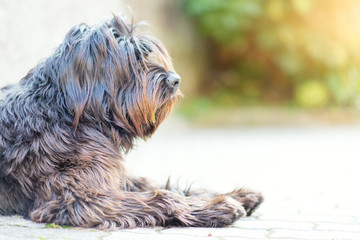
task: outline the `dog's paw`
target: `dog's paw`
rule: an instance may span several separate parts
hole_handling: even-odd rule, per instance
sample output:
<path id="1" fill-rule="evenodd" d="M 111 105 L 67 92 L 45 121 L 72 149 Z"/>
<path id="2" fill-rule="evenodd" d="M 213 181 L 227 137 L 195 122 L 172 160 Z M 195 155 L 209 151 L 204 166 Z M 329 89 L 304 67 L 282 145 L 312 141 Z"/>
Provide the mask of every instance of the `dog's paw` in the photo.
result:
<path id="1" fill-rule="evenodd" d="M 214 199 L 205 206 L 193 211 L 192 214 L 196 220 L 193 226 L 202 227 L 222 227 L 230 225 L 240 218 L 246 216 L 246 212 L 242 204 L 230 197 L 225 195 L 220 195 Z"/>
<path id="2" fill-rule="evenodd" d="M 259 206 L 263 201 L 264 199 L 261 193 L 259 192 L 252 191 L 247 189 L 237 189 L 239 190 L 235 190 L 227 195 L 240 202 L 244 208 L 247 214 L 247 216 L 250 216 Z"/>

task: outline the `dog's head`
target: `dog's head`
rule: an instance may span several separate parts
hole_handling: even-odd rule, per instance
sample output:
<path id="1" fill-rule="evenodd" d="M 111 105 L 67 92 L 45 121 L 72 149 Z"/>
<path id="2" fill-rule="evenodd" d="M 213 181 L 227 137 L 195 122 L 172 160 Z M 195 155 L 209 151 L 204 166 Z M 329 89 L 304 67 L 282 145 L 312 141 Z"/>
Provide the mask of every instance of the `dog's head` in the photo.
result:
<path id="1" fill-rule="evenodd" d="M 165 48 L 160 41 L 150 36 L 136 33 L 139 24 L 135 25 L 127 23 L 120 16 L 116 16 L 110 21 L 100 25 L 91 27 L 85 24 L 81 24 L 74 27 L 67 34 L 64 41 L 52 57 L 57 70 L 57 81 L 65 96 L 67 107 L 74 117 L 73 126 L 76 129 L 82 121 L 91 121 L 98 124 L 110 124 L 134 137 L 146 138 L 152 134 L 167 115 L 171 112 L 173 105 L 178 99 L 181 94 L 179 90 L 180 78 L 173 69 L 170 58 Z"/>

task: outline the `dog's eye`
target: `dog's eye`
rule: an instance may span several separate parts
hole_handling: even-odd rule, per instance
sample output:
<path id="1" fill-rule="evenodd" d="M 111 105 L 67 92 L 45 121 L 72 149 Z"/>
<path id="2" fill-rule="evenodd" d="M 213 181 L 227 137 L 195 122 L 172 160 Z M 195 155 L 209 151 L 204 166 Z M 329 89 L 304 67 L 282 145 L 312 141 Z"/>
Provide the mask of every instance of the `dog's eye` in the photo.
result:
<path id="1" fill-rule="evenodd" d="M 120 36 L 116 30 L 112 28 L 110 28 L 110 30 L 111 34 L 115 37 L 115 39 L 119 40 L 117 39 L 120 38 Z"/>
<path id="2" fill-rule="evenodd" d="M 121 36 L 116 32 L 114 30 L 113 34 L 115 38 L 119 38 Z"/>
<path id="3" fill-rule="evenodd" d="M 147 58 L 152 51 L 152 50 L 151 46 L 143 42 L 142 42 L 138 48 L 135 48 L 135 53 L 137 60 L 140 60 L 143 56 L 143 58 Z"/>
<path id="4" fill-rule="evenodd" d="M 140 48 L 141 48 L 142 51 L 144 55 L 148 56 L 152 51 L 153 53 L 153 50 L 151 46 L 149 44 L 143 43 Z"/>

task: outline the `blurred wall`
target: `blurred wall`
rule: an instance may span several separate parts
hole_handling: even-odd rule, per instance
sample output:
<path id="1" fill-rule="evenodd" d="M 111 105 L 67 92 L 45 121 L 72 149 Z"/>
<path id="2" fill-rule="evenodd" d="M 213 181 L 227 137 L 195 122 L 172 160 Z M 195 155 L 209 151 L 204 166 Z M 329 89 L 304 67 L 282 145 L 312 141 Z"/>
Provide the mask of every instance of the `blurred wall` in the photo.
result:
<path id="1" fill-rule="evenodd" d="M 31 68 L 35 66 L 40 59 L 48 56 L 56 46 L 61 43 L 67 31 L 74 25 L 81 22 L 92 24 L 97 22 L 104 17 L 111 17 L 110 12 L 122 12 L 124 8 L 123 0 L 108 0 L 104 1 L 88 0 L 70 0 L 58 1 L 36 0 L 23 1 L 19 0 L 0 0 L 0 82 L 0 86 L 16 82 L 22 78 Z"/>
<path id="2" fill-rule="evenodd" d="M 84 22 L 90 25 L 111 17 L 111 13 L 121 13 L 127 15 L 134 15 L 135 21 L 147 20 L 151 26 L 149 30 L 162 40 L 174 59 L 174 66 L 183 78 L 183 90 L 186 94 L 191 93 L 195 86 L 201 67 L 194 67 L 194 65 L 201 65 L 201 57 L 195 40 L 197 36 L 191 30 L 191 24 L 185 20 L 181 10 L 175 1 L 157 0 L 152 1 L 140 0 L 105 0 L 101 1 L 91 0 L 30 0 L 26 1 L 18 0 L 0 0 L 0 87 L 20 80 L 40 59 L 45 58 L 52 52 L 55 47 L 61 43 L 67 31 L 75 24 Z"/>

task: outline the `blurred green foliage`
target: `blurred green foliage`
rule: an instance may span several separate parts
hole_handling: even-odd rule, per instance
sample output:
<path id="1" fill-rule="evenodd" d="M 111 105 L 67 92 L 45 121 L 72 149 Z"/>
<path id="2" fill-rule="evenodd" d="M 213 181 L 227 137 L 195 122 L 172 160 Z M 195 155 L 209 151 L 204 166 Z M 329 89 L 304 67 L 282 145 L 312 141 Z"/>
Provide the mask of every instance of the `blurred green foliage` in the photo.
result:
<path id="1" fill-rule="evenodd" d="M 207 0 L 183 0 L 186 13 L 192 18 L 206 48 L 208 62 L 206 75 L 198 86 L 198 90 L 205 96 L 211 96 L 215 103 L 226 106 L 237 106 L 241 104 L 256 104 L 263 103 L 276 104 L 283 103 L 310 108 L 332 106 L 353 106 L 357 105 L 360 86 L 359 58 L 360 22 L 360 1 L 354 0 Z M 201 100 L 201 105 L 210 105 L 206 101 Z"/>

